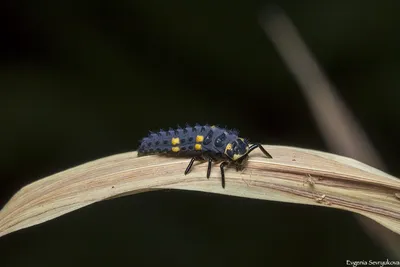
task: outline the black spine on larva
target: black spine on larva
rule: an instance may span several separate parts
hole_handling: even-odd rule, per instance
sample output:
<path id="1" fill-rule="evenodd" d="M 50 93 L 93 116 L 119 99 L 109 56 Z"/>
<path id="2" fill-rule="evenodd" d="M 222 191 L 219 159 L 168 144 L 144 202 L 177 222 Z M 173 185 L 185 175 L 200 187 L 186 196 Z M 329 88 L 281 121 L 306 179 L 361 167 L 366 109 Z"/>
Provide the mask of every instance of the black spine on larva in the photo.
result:
<path id="1" fill-rule="evenodd" d="M 219 158 L 223 153 L 227 144 L 237 138 L 237 131 L 227 130 L 227 129 L 214 126 L 196 124 L 194 127 L 186 125 L 187 127 L 174 129 L 171 128 L 167 131 L 161 130 L 155 133 L 151 132 L 148 136 L 142 139 L 138 151 L 139 156 L 163 153 L 182 156 L 195 155 L 200 155 L 204 153 L 211 154 Z M 195 139 L 200 136 L 200 139 Z"/>

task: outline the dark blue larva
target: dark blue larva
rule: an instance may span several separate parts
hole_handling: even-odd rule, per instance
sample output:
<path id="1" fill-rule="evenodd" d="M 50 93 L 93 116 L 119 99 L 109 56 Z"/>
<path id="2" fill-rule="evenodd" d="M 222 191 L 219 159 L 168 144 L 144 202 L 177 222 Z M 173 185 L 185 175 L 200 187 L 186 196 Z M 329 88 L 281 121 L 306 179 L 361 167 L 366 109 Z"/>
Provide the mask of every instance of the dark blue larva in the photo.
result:
<path id="1" fill-rule="evenodd" d="M 214 126 L 205 125 L 203 126 L 197 125 L 193 127 L 188 126 L 184 128 L 171 129 L 167 131 L 160 130 L 159 132 L 149 134 L 148 137 L 143 138 L 138 151 L 140 156 L 151 154 L 165 153 L 184 156 L 196 154 L 200 155 L 204 153 L 222 154 L 224 154 L 226 145 L 238 138 L 237 131 L 228 130 Z"/>
<path id="2" fill-rule="evenodd" d="M 211 170 L 211 165 L 212 161 L 223 161 L 220 166 L 222 179 L 222 186 L 225 187 L 224 172 L 224 167 L 231 163 L 235 164 L 237 170 L 241 169 L 247 160 L 250 152 L 258 146 L 267 157 L 273 158 L 260 144 L 253 144 L 251 147 L 245 139 L 238 137 L 238 132 L 234 130 L 229 130 L 215 126 L 203 125 L 205 126 L 197 125 L 193 127 L 188 126 L 184 128 L 170 129 L 167 131 L 161 130 L 155 133 L 151 133 L 146 137 L 142 139 L 138 151 L 138 156 L 143 156 L 153 154 L 164 154 L 187 157 L 192 157 L 191 161 L 186 169 L 185 174 L 189 172 L 195 160 L 204 160 L 208 161 L 207 179 L 209 178 Z"/>

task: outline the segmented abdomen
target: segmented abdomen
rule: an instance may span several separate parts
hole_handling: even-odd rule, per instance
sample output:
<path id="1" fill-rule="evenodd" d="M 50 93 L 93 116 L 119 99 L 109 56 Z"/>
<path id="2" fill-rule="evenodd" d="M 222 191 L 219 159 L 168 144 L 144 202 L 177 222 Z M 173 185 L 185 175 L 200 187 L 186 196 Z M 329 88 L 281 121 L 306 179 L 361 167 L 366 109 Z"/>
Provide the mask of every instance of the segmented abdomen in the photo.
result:
<path id="1" fill-rule="evenodd" d="M 237 132 L 213 126 L 205 125 L 206 126 L 197 125 L 193 127 L 189 127 L 173 129 L 166 131 L 161 130 L 155 133 L 150 133 L 148 137 L 143 138 L 139 147 L 138 152 L 139 156 L 162 153 L 173 154 L 184 156 L 190 154 L 196 153 L 200 154 L 205 152 L 209 152 L 214 154 L 223 153 L 226 145 L 237 138 Z"/>

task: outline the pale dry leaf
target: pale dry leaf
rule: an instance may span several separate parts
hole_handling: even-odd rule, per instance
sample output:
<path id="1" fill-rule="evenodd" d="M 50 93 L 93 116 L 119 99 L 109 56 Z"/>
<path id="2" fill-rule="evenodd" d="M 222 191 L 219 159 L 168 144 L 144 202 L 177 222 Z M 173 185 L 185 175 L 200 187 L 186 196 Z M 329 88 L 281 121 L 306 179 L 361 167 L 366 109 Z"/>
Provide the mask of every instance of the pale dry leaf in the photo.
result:
<path id="1" fill-rule="evenodd" d="M 205 177 L 207 163 L 196 164 L 188 175 L 182 174 L 188 163 L 188 158 L 176 158 L 160 156 L 137 157 L 137 152 L 132 152 L 115 155 L 93 161 L 44 178 L 24 187 L 13 196 L 0 212 L 0 236 L 50 220 L 96 202 L 113 198 L 152 190 L 167 189 L 178 189 L 199 191 L 258 199 L 322 206 L 346 210 L 367 216 L 400 235 L 400 201 L 398 197 L 400 190 L 400 180 L 369 166 L 349 158 L 327 153 L 293 147 L 273 146 L 265 146 L 274 159 L 265 158 L 261 152 L 255 152 L 251 155 L 247 167 L 239 173 L 233 168 L 226 169 L 226 189 L 221 188 L 219 168 L 214 167 L 209 180 Z"/>

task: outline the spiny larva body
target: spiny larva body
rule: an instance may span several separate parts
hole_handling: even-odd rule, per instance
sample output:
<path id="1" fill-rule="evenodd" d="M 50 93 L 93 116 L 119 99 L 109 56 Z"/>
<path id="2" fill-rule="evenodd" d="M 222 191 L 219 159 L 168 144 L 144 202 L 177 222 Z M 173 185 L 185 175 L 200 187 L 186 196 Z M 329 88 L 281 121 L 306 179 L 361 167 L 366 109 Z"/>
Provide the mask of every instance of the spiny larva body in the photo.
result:
<path id="1" fill-rule="evenodd" d="M 191 157 L 191 160 L 185 171 L 185 175 L 189 173 L 192 166 L 195 160 L 208 161 L 207 179 L 210 177 L 211 165 L 212 161 L 223 161 L 220 165 L 222 180 L 222 187 L 225 187 L 224 167 L 229 164 L 234 164 L 237 170 L 242 169 L 247 160 L 249 153 L 258 147 L 269 158 L 273 157 L 259 144 L 254 144 L 250 146 L 246 139 L 238 137 L 238 132 L 234 130 L 229 130 L 215 126 L 203 125 L 205 126 L 197 125 L 193 127 L 188 126 L 184 128 L 170 129 L 167 131 L 161 130 L 155 133 L 151 133 L 146 137 L 142 139 L 138 151 L 138 156 L 142 156 L 154 154 L 162 154 L 173 155 L 183 157 Z"/>

